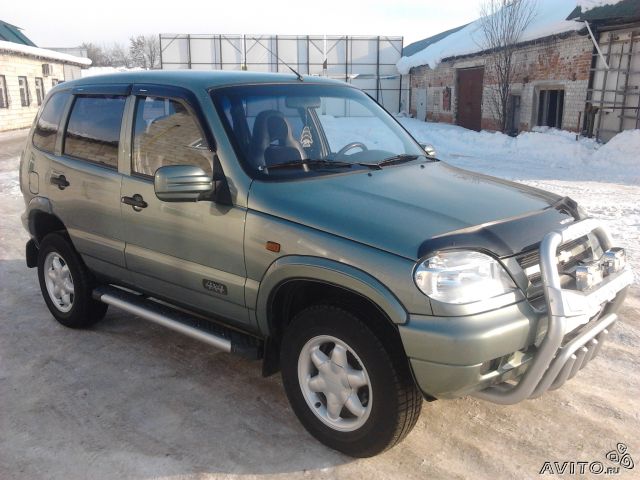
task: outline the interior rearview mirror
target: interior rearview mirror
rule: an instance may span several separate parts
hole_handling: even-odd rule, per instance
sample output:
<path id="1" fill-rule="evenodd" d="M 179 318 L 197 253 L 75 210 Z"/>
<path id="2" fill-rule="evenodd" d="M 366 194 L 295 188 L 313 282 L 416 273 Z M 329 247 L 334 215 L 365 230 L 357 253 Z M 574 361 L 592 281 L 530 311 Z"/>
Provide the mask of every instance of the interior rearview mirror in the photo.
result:
<path id="1" fill-rule="evenodd" d="M 205 200 L 212 199 L 214 188 L 212 176 L 199 167 L 190 165 L 171 165 L 158 168 L 154 176 L 154 189 L 157 197 L 161 200 L 167 202 L 194 202 L 200 200 Z"/>
<path id="2" fill-rule="evenodd" d="M 288 108 L 297 109 L 304 108 L 302 109 L 311 108 L 320 108 L 321 104 L 321 100 L 320 97 L 306 96 L 286 96 L 285 103 Z"/>

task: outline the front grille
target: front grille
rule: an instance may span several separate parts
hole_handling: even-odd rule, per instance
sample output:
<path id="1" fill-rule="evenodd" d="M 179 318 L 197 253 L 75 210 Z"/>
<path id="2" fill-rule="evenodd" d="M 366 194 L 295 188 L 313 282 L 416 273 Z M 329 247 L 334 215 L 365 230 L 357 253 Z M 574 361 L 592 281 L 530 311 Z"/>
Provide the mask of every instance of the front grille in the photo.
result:
<path id="1" fill-rule="evenodd" d="M 570 282 L 573 278 L 573 274 L 575 267 L 583 263 L 592 261 L 595 257 L 593 243 L 596 239 L 589 236 L 584 236 L 575 240 L 565 243 L 558 248 L 558 269 L 561 276 L 568 277 Z M 542 281 L 540 269 L 539 249 L 535 249 L 521 254 L 516 257 L 517 262 L 525 272 L 530 284 L 530 288 L 528 294 L 529 297 L 536 296 L 541 293 Z"/>

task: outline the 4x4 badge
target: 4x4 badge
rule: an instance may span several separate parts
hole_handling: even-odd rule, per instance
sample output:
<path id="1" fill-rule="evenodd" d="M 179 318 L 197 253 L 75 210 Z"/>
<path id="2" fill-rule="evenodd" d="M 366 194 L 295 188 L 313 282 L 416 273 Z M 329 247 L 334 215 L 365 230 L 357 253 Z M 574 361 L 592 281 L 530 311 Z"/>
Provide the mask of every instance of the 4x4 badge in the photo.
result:
<path id="1" fill-rule="evenodd" d="M 207 290 L 217 294 L 223 295 L 227 295 L 228 291 L 226 285 L 213 281 L 214 280 L 203 279 L 202 284 L 203 282 L 203 287 Z"/>

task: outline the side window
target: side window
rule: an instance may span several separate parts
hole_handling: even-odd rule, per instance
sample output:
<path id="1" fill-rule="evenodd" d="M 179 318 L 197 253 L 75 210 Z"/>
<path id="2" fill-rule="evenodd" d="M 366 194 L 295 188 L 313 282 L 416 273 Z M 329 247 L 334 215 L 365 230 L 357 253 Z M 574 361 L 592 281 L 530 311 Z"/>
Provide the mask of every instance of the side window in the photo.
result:
<path id="1" fill-rule="evenodd" d="M 171 165 L 192 165 L 200 167 L 206 172 L 212 176 L 212 156 L 199 124 L 191 112 L 181 103 L 174 100 L 155 97 L 138 97 L 136 104 L 133 137 L 132 172 L 138 174 L 153 176 L 159 167 Z"/>
<path id="2" fill-rule="evenodd" d="M 35 80 L 35 86 L 37 101 L 38 107 L 42 104 L 45 94 L 44 86 L 42 78 L 37 77 Z"/>
<path id="3" fill-rule="evenodd" d="M 68 121 L 64 142 L 64 154 L 75 157 L 117 168 L 117 162 L 120 132 L 126 97 L 122 96 L 79 96 L 75 99 Z"/>
<path id="4" fill-rule="evenodd" d="M 8 98 L 7 93 L 6 80 L 4 75 L 0 75 L 0 108 L 8 108 Z"/>
<path id="5" fill-rule="evenodd" d="M 70 94 L 66 92 L 62 92 L 54 95 L 48 100 L 37 122 L 33 137 L 33 144 L 40 149 L 49 152 L 53 152 L 55 148 L 56 139 L 59 128 L 61 117 L 66 104 L 69 98 Z"/>
<path id="6" fill-rule="evenodd" d="M 31 102 L 29 89 L 28 84 L 27 77 L 23 76 L 19 76 L 18 78 L 20 98 L 21 98 L 21 105 L 24 107 L 28 107 Z"/>

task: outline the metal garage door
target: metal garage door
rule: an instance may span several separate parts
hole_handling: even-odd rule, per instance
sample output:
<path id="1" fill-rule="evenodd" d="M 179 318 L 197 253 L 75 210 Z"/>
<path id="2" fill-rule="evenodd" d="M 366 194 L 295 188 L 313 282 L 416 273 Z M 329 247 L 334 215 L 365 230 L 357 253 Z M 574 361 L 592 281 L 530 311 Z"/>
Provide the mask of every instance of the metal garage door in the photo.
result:
<path id="1" fill-rule="evenodd" d="M 481 123 L 482 115 L 481 111 L 484 73 L 484 67 L 477 68 L 463 69 L 458 70 L 457 100 L 457 119 L 456 123 L 460 126 L 477 131 L 481 131 Z"/>

